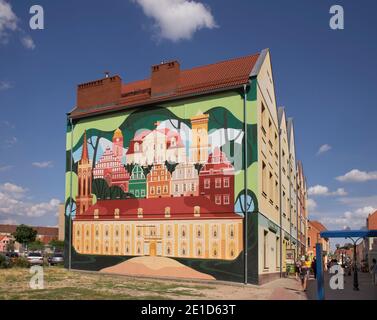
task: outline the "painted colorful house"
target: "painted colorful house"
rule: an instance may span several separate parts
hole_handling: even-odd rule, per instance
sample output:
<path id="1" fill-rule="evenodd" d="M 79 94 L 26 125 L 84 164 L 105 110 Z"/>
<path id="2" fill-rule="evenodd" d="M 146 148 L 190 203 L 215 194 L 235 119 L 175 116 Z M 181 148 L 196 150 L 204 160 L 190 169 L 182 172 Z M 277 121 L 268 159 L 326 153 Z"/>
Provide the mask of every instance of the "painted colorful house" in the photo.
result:
<path id="1" fill-rule="evenodd" d="M 171 173 L 169 172 L 164 164 L 157 164 L 152 166 L 152 170 L 148 173 L 147 178 L 147 198 L 152 198 L 171 197 Z"/>
<path id="2" fill-rule="evenodd" d="M 129 193 L 133 194 L 136 198 L 145 198 L 147 195 L 147 186 L 146 179 L 143 168 L 139 165 L 135 165 L 132 170 L 132 173 L 129 182 Z"/>
<path id="3" fill-rule="evenodd" d="M 192 196 L 199 196 L 199 177 L 198 172 L 195 167 L 192 163 L 179 163 L 175 168 L 172 174 L 171 183 L 171 194 L 176 197 L 183 196 L 181 197 Z"/>
<path id="4" fill-rule="evenodd" d="M 93 179 L 105 179 L 109 187 L 113 186 L 117 186 L 121 188 L 124 192 L 128 192 L 129 182 L 130 176 L 124 166 L 122 162 L 123 156 L 123 136 L 121 131 L 118 128 L 114 133 L 112 141 L 112 148 L 108 147 L 106 149 L 99 160 L 95 165 L 93 172 Z"/>
<path id="5" fill-rule="evenodd" d="M 177 60 L 152 66 L 149 79 L 125 83 L 116 75 L 78 85 L 76 107 L 68 114 L 66 155 L 67 159 L 66 192 L 67 237 L 72 234 L 72 259 L 65 262 L 74 268 L 112 272 L 116 270 L 128 274 L 142 270 L 145 274 L 188 278 L 215 279 L 259 284 L 276 278 L 285 272 L 285 254 L 287 249 L 294 249 L 297 255 L 307 248 L 302 242 L 307 214 L 305 188 L 303 172 L 296 162 L 293 121 L 277 108 L 270 52 L 266 49 L 256 54 L 184 70 Z M 123 175 L 126 168 L 129 176 Z"/>

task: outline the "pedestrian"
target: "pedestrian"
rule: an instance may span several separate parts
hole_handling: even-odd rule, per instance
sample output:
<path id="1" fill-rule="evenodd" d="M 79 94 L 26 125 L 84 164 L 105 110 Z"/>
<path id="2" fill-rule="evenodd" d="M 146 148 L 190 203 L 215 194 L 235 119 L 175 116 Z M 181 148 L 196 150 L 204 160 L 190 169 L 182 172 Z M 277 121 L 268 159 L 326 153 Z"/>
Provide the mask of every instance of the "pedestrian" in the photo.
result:
<path id="1" fill-rule="evenodd" d="M 317 268 L 316 261 L 316 257 L 314 257 L 311 264 L 311 268 L 313 272 L 315 280 L 317 277 Z"/>
<path id="2" fill-rule="evenodd" d="M 376 260 L 374 257 L 372 261 L 372 265 L 370 271 L 370 272 L 372 275 L 372 281 L 373 285 L 377 285 L 377 275 L 376 277 L 377 271 L 377 265 Z"/>
<path id="3" fill-rule="evenodd" d="M 297 259 L 295 263 L 295 275 L 297 281 L 300 274 L 301 264 L 300 260 Z"/>
<path id="4" fill-rule="evenodd" d="M 311 265 L 309 258 L 303 256 L 301 260 L 300 274 L 301 282 L 303 288 L 303 292 L 307 290 L 307 284 L 309 277 L 310 273 L 310 269 Z"/>

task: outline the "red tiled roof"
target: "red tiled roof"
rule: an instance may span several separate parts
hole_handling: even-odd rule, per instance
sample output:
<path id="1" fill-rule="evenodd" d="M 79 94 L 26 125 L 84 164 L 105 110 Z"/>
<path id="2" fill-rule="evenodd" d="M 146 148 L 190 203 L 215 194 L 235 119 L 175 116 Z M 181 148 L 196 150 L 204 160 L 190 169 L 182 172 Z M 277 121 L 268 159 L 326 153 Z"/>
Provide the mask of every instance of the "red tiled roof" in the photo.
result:
<path id="1" fill-rule="evenodd" d="M 31 227 L 36 230 L 37 230 L 38 234 L 38 235 L 45 236 L 50 236 L 57 237 L 58 235 L 58 228 L 50 227 L 30 226 Z M 8 225 L 0 224 L 0 233 L 6 234 L 10 234 L 15 232 L 17 227 L 17 225 Z"/>
<path id="2" fill-rule="evenodd" d="M 375 212 L 369 215 L 367 219 L 367 226 L 368 230 L 377 230 L 377 211 L 375 211 Z"/>
<path id="3" fill-rule="evenodd" d="M 327 230 L 327 229 L 323 224 L 318 221 L 309 221 L 310 224 L 320 232 Z"/>
<path id="4" fill-rule="evenodd" d="M 118 100 L 108 104 L 90 107 L 81 109 L 77 107 L 70 113 L 73 118 L 84 117 L 93 114 L 113 111 L 171 100 L 201 94 L 209 93 L 220 90 L 226 90 L 238 87 L 249 82 L 250 75 L 260 55 L 259 53 L 242 57 L 180 71 L 179 76 L 177 89 L 167 95 L 159 96 L 151 96 L 151 79 L 146 79 L 128 83 L 122 85 L 121 94 Z"/>
<path id="5" fill-rule="evenodd" d="M 242 219 L 242 217 L 234 212 L 234 205 L 217 205 L 208 200 L 205 196 L 193 196 L 191 197 L 176 197 L 149 199 L 137 199 L 115 200 L 99 200 L 96 204 L 92 206 L 83 214 L 75 217 L 76 220 L 94 220 L 94 211 L 98 208 L 99 220 L 103 219 L 107 220 L 114 219 L 114 215 L 115 209 L 119 209 L 120 220 L 145 220 L 164 219 L 168 220 L 191 219 Z M 200 206 L 200 217 L 194 217 L 194 206 Z M 165 208 L 170 206 L 170 218 L 165 218 Z M 143 218 L 138 218 L 138 208 L 143 208 Z"/>

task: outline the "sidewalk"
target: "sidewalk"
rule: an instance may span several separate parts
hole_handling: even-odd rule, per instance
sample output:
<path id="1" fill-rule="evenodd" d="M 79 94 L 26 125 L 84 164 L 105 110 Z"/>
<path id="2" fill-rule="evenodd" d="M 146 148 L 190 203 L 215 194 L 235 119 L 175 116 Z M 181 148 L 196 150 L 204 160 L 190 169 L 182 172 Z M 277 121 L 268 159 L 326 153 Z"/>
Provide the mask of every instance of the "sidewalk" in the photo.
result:
<path id="1" fill-rule="evenodd" d="M 368 273 L 358 273 L 359 285 L 359 291 L 353 291 L 353 274 L 350 276 L 345 276 L 344 290 L 332 290 L 329 286 L 330 275 L 326 272 L 324 277 L 325 289 L 325 300 L 377 300 L 377 286 L 372 286 L 371 275 Z M 317 284 L 315 278 L 309 280 L 307 294 L 309 300 L 317 300 Z"/>
<path id="2" fill-rule="evenodd" d="M 264 288 L 272 290 L 269 300 L 307 300 L 307 296 L 305 292 L 303 292 L 300 281 L 299 281 L 294 278 L 290 277 L 288 278 L 284 278 L 273 281 L 262 286 Z"/>

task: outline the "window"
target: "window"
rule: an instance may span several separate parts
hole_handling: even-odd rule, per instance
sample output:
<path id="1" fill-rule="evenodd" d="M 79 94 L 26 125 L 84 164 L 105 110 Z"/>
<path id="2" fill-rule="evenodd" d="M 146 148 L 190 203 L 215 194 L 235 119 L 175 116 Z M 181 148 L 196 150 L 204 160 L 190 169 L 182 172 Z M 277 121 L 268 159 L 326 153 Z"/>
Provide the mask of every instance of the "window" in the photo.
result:
<path id="1" fill-rule="evenodd" d="M 261 109 L 261 125 L 262 131 L 264 135 L 266 134 L 265 125 L 265 119 L 266 113 L 264 104 L 262 102 Z"/>
<path id="2" fill-rule="evenodd" d="M 308 246 L 309 248 L 311 245 L 311 239 L 309 236 L 307 240 Z"/>
<path id="3" fill-rule="evenodd" d="M 205 179 L 204 182 L 204 187 L 205 189 L 209 189 L 210 187 L 210 179 Z"/>
<path id="4" fill-rule="evenodd" d="M 159 185 L 157 188 L 157 195 L 160 195 L 161 193 L 161 188 Z"/>
<path id="5" fill-rule="evenodd" d="M 266 171 L 266 166 L 265 162 L 262 161 L 262 191 L 265 195 L 267 194 L 266 191 L 266 182 L 267 184 L 266 178 L 267 180 L 266 176 L 267 170 Z"/>
<path id="6" fill-rule="evenodd" d="M 215 198 L 215 202 L 217 205 L 221 205 L 221 195 L 216 195 Z"/>
<path id="7" fill-rule="evenodd" d="M 268 231 L 264 231 L 263 253 L 264 269 L 268 269 Z"/>
<path id="8" fill-rule="evenodd" d="M 224 188 L 228 188 L 229 186 L 229 178 L 224 178 Z"/>
<path id="9" fill-rule="evenodd" d="M 145 190 L 141 190 L 141 197 L 145 197 Z"/>
<path id="10" fill-rule="evenodd" d="M 276 268 L 279 269 L 280 267 L 280 238 L 278 237 L 276 237 L 276 246 L 275 250 L 276 254 Z"/>
<path id="11" fill-rule="evenodd" d="M 229 203 L 229 195 L 224 195 L 223 199 L 224 197 L 224 204 L 228 205 Z"/>
<path id="12" fill-rule="evenodd" d="M 273 191 L 274 188 L 273 175 L 270 171 L 269 174 L 269 196 L 270 200 L 272 200 L 273 203 L 274 192 Z"/>
<path id="13" fill-rule="evenodd" d="M 151 195 L 154 195 L 155 193 L 155 187 L 152 186 L 150 192 Z"/>
<path id="14" fill-rule="evenodd" d="M 215 183 L 215 188 L 221 188 L 221 178 L 216 178 Z"/>
<path id="15" fill-rule="evenodd" d="M 139 190 L 135 190 L 135 196 L 138 197 L 139 197 Z"/>
<path id="16" fill-rule="evenodd" d="M 168 189 L 167 185 L 164 185 L 163 189 L 163 193 L 166 194 L 168 193 Z"/>

